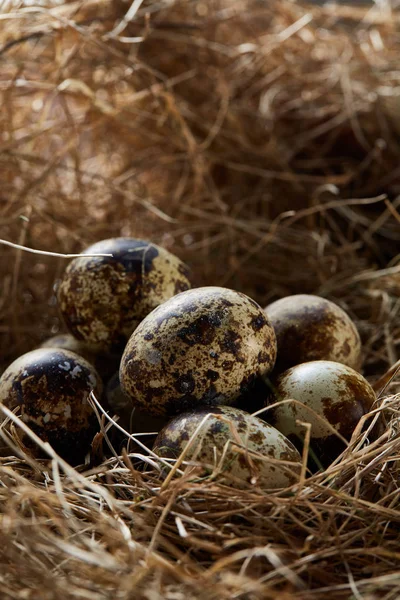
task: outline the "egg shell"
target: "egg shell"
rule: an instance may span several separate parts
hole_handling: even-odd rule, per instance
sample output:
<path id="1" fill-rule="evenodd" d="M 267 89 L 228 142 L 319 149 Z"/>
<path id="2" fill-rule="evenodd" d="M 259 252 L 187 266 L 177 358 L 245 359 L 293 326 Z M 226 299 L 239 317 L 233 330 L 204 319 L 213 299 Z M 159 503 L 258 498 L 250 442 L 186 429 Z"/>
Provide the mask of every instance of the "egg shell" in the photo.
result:
<path id="1" fill-rule="evenodd" d="M 269 373 L 274 364 L 276 353 L 276 341 L 274 332 L 267 318 L 258 304 L 243 294 L 228 289 L 216 287 L 203 287 L 181 293 L 156 309 L 145 318 L 132 335 L 125 348 L 120 367 L 120 378 L 122 389 L 140 409 L 155 415 L 173 415 L 200 405 L 232 404 L 240 395 L 250 388 L 258 376 Z"/>
<path id="2" fill-rule="evenodd" d="M 314 360 L 328 360 L 345 364 L 357 370 L 361 367 L 361 343 L 359 334 L 355 325 L 346 312 L 334 303 L 318 296 L 298 294 L 283 298 L 266 307 L 265 311 L 273 326 L 277 337 L 278 352 L 275 369 L 277 373 L 282 372 L 295 365 Z"/>
<path id="3" fill-rule="evenodd" d="M 95 354 L 92 349 L 80 340 L 78 340 L 71 334 L 65 333 L 67 334 L 62 334 L 56 335 L 45 340 L 40 346 L 40 348 L 56 348 L 68 350 L 83 357 L 90 363 L 94 364 L 95 358 Z"/>
<path id="4" fill-rule="evenodd" d="M 68 265 L 58 289 L 58 302 L 61 313 L 70 332 L 78 339 L 82 340 L 95 349 L 112 350 L 122 349 L 127 339 L 143 318 L 157 306 L 176 294 L 190 288 L 189 273 L 188 267 L 175 256 L 162 248 L 149 242 L 130 238 L 113 238 L 96 243 L 85 250 L 85 254 L 112 254 L 112 257 L 77 257 Z"/>
<path id="5" fill-rule="evenodd" d="M 361 418 L 371 410 L 376 398 L 374 391 L 364 377 L 346 365 L 330 361 L 313 361 L 295 366 L 280 375 L 275 384 L 276 399 L 280 401 L 293 399 L 301 402 L 304 406 L 293 403 L 285 403 L 268 412 L 267 418 L 270 423 L 296 444 L 305 437 L 305 428 L 295 423 L 297 420 L 311 424 L 311 445 L 321 463 L 330 463 L 347 447 L 332 431 L 327 422 L 347 440 L 350 440 L 354 430 Z M 323 418 L 318 419 L 309 408 Z"/>
<path id="6" fill-rule="evenodd" d="M 44 442 L 49 442 L 56 452 L 71 463 L 83 462 L 84 456 L 89 450 L 92 439 L 99 427 L 95 414 L 88 402 L 89 393 L 93 390 L 99 399 L 102 389 L 100 377 L 90 363 L 80 356 L 70 351 L 52 348 L 36 349 L 21 356 L 10 365 L 0 378 L 0 401 L 11 410 L 18 407 L 21 418 Z M 32 445 L 27 436 L 23 436 L 23 440 L 28 446 Z"/>
<path id="7" fill-rule="evenodd" d="M 285 487 L 294 483 L 298 480 L 301 464 L 300 455 L 292 443 L 273 427 L 239 409 L 226 406 L 203 408 L 181 414 L 168 423 L 158 436 L 154 445 L 154 452 L 165 458 L 177 458 L 186 447 L 191 437 L 204 419 L 206 419 L 193 444 L 189 447 L 185 456 L 185 460 L 191 459 L 208 466 L 212 469 L 219 464 L 229 443 L 228 449 L 223 459 L 223 473 L 228 476 L 227 483 L 232 483 L 232 478 L 250 483 L 255 481 L 264 488 L 273 489 Z M 278 464 L 269 459 L 294 463 L 291 465 Z M 251 454 L 256 453 L 264 458 Z M 239 448 L 238 443 L 245 448 Z"/>

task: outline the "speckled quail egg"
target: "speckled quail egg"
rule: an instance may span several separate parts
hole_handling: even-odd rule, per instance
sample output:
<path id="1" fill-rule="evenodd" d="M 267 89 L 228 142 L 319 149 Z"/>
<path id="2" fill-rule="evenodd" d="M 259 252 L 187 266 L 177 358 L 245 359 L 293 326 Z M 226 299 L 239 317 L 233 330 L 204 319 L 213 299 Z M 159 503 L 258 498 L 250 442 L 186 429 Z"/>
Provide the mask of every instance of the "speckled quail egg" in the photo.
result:
<path id="1" fill-rule="evenodd" d="M 98 429 L 98 422 L 94 412 L 88 402 L 89 393 L 93 390 L 99 398 L 102 387 L 99 376 L 92 365 L 82 357 L 70 351 L 52 348 L 36 349 L 21 356 L 8 367 L 0 378 L 0 401 L 7 407 L 12 410 L 18 407 L 21 418 L 44 442 L 48 442 L 60 456 L 73 463 L 82 462 L 89 449 L 94 435 Z M 24 438 L 24 442 L 31 443 Z"/>
<path id="2" fill-rule="evenodd" d="M 143 318 L 157 306 L 176 294 L 190 288 L 188 268 L 177 257 L 160 247 L 148 242 L 131 238 L 113 238 L 96 243 L 85 250 L 84 254 L 112 254 L 112 257 L 79 257 L 74 259 L 67 268 L 58 289 L 58 301 L 61 313 L 70 332 L 77 338 L 98 349 L 122 349 L 127 339 Z"/>
<path id="3" fill-rule="evenodd" d="M 263 487 L 271 489 L 284 487 L 296 482 L 300 469 L 300 455 L 291 442 L 273 427 L 259 419 L 239 409 L 226 406 L 203 408 L 181 414 L 168 423 L 158 435 L 154 445 L 155 453 L 165 458 L 177 458 L 186 447 L 192 435 L 200 428 L 184 459 L 203 463 L 211 469 L 221 464 L 223 473 L 228 476 L 227 483 L 237 480 L 259 483 Z M 284 461 L 281 465 L 278 461 Z"/>
<path id="4" fill-rule="evenodd" d="M 184 292 L 167 301 L 147 316 L 133 333 L 127 344 L 121 361 L 120 378 L 122 389 L 140 409 L 155 415 L 173 415 L 200 405 L 233 404 L 236 399 L 253 384 L 257 377 L 268 373 L 273 367 L 276 354 L 276 341 L 273 329 L 259 305 L 244 294 L 228 289 L 216 287 L 203 287 Z"/>
<path id="5" fill-rule="evenodd" d="M 298 294 L 283 298 L 267 306 L 265 311 L 273 326 L 277 337 L 278 353 L 275 368 L 275 372 L 281 372 L 295 365 L 314 360 L 329 360 L 345 364 L 357 370 L 361 367 L 361 342 L 356 326 L 347 314 L 338 306 L 334 303 L 318 296 Z"/>
<path id="6" fill-rule="evenodd" d="M 304 406 L 291 402 L 283 404 L 265 414 L 268 421 L 292 441 L 297 444 L 305 435 L 305 428 L 295 421 L 311 423 L 311 445 L 320 463 L 325 464 L 332 462 L 346 447 L 343 441 L 332 431 L 332 426 L 345 440 L 350 440 L 353 432 L 362 417 L 371 410 L 376 398 L 374 391 L 368 382 L 358 373 L 348 366 L 330 361 L 311 361 L 291 368 L 279 376 L 275 384 L 276 399 L 280 401 L 293 399 L 301 402 Z"/>

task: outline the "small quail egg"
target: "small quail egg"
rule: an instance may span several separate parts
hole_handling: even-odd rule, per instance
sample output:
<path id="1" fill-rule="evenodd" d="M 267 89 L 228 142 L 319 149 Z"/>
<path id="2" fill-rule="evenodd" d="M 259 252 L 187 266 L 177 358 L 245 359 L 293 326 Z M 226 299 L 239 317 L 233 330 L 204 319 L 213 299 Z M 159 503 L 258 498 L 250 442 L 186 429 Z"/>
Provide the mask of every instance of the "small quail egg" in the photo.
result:
<path id="1" fill-rule="evenodd" d="M 18 407 L 22 419 L 44 442 L 48 442 L 60 456 L 72 463 L 82 462 L 89 449 L 94 435 L 98 429 L 98 421 L 88 401 L 89 393 L 93 390 L 99 398 L 102 386 L 99 376 L 92 365 L 82 357 L 70 351 L 52 348 L 44 348 L 31 351 L 15 360 L 5 371 L 0 379 L 0 401 L 7 407 L 12 410 Z M 24 437 L 23 442 L 32 445 Z"/>
<path id="2" fill-rule="evenodd" d="M 273 369 L 276 353 L 276 341 L 274 332 L 267 318 L 258 304 L 243 294 L 232 290 L 216 287 L 203 287 L 184 292 L 165 302 L 146 317 L 134 332 L 127 344 L 121 361 L 120 378 L 122 389 L 139 409 L 154 415 L 173 415 L 200 405 L 232 404 L 239 396 L 252 386 L 257 377 L 268 373 Z"/>
<path id="3" fill-rule="evenodd" d="M 316 456 L 322 464 L 329 464 L 345 449 L 345 445 L 332 430 L 332 426 L 346 441 L 350 439 L 355 428 L 362 416 L 370 411 L 376 399 L 375 393 L 369 383 L 358 373 L 346 365 L 330 361 L 311 361 L 291 368 L 278 377 L 275 388 L 275 393 L 277 401 L 294 400 L 301 402 L 304 406 L 291 402 L 280 405 L 265 414 L 268 421 L 292 441 L 298 444 L 305 434 L 305 428 L 295 421 L 311 423 L 311 444 Z M 313 410 L 320 418 L 314 415 Z"/>
<path id="4" fill-rule="evenodd" d="M 356 326 L 347 314 L 333 302 L 317 296 L 299 294 L 283 298 L 267 306 L 265 311 L 273 326 L 277 337 L 278 354 L 274 372 L 281 372 L 295 365 L 314 360 L 329 360 L 345 364 L 357 370 L 361 367 L 361 342 Z"/>
<path id="5" fill-rule="evenodd" d="M 185 459 L 203 463 L 212 469 L 222 462 L 222 471 L 227 476 L 227 481 L 234 479 L 250 482 L 256 481 L 263 487 L 271 489 L 285 487 L 296 482 L 300 469 L 300 455 L 291 442 L 273 427 L 241 410 L 226 406 L 202 408 L 179 415 L 169 422 L 159 434 L 154 445 L 154 452 L 165 458 L 177 458 L 186 447 L 191 437 L 204 420 L 195 440 L 187 451 Z M 276 461 L 285 461 L 293 464 L 280 464 Z"/>
<path id="6" fill-rule="evenodd" d="M 112 257 L 77 257 L 68 265 L 58 290 L 58 301 L 61 313 L 70 332 L 78 339 L 97 349 L 118 350 L 122 348 L 132 332 L 144 317 L 157 306 L 176 294 L 190 288 L 188 268 L 177 257 L 160 247 L 148 242 L 131 238 L 114 238 L 99 242 L 86 249 L 84 254 L 112 254 Z"/>

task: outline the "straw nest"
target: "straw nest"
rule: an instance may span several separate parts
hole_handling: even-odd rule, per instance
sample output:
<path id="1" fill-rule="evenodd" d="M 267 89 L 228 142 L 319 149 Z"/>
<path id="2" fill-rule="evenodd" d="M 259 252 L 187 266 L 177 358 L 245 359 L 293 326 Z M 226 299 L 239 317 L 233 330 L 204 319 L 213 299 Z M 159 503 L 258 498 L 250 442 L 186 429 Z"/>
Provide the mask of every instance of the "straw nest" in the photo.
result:
<path id="1" fill-rule="evenodd" d="M 398 358 L 400 342 L 400 176 L 399 13 L 387 2 L 374 7 L 300 5 L 286 0 L 141 1 L 87 0 L 63 4 L 2 2 L 0 18 L 1 94 L 0 129 L 0 238 L 46 252 L 73 253 L 100 239 L 117 235 L 143 236 L 172 250 L 192 266 L 198 284 L 218 284 L 244 291 L 262 304 L 289 293 L 312 292 L 334 299 L 355 318 L 363 339 L 365 373 L 379 391 L 384 432 L 378 441 L 362 446 L 359 435 L 342 457 L 325 472 L 311 476 L 290 492 L 264 494 L 258 489 L 229 490 L 212 477 L 200 480 L 193 468 L 182 465 L 175 477 L 164 482 L 146 449 L 132 445 L 130 455 L 112 456 L 89 468 L 72 469 L 47 448 L 48 461 L 37 462 L 18 445 L 0 463 L 0 598 L 76 600 L 288 599 L 350 598 L 368 600 L 400 597 L 399 507 L 400 441 L 398 422 L 400 399 L 396 378 L 385 377 Z M 0 257 L 0 356 L 2 367 L 61 328 L 54 297 L 54 285 L 65 267 L 65 258 L 27 253 L 15 247 L 2 246 Z M 145 471 L 136 468 L 140 458 L 148 463 Z M 12 413 L 15 428 L 23 426 Z M 103 416 L 103 436 L 109 426 Z"/>

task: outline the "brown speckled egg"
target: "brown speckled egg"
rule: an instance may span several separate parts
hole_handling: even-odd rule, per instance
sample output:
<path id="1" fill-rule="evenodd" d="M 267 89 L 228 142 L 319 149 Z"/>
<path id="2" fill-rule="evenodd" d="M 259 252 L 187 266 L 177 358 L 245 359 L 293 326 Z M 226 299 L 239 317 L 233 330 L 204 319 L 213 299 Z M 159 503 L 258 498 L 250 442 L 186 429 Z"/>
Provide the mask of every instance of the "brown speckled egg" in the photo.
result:
<path id="1" fill-rule="evenodd" d="M 296 444 L 302 439 L 305 433 L 305 428 L 296 424 L 296 420 L 311 423 L 311 445 L 317 457 L 322 464 L 330 463 L 345 449 L 345 445 L 332 431 L 325 422 L 327 422 L 347 440 L 350 439 L 355 428 L 362 416 L 370 411 L 376 399 L 375 393 L 369 383 L 358 373 L 346 365 L 330 361 L 314 361 L 295 366 L 280 375 L 276 382 L 275 388 L 276 400 L 294 399 L 302 403 L 304 407 L 291 403 L 282 404 L 267 414 L 268 421 Z M 308 408 L 316 412 L 323 419 L 318 419 Z"/>
<path id="2" fill-rule="evenodd" d="M 129 238 L 115 238 L 99 242 L 86 249 L 85 254 L 99 253 L 112 255 L 112 257 L 80 257 L 73 259 L 66 270 L 58 290 L 58 303 L 67 327 L 76 338 L 82 340 L 94 348 L 116 350 L 122 348 L 132 332 L 146 315 L 159 305 L 176 294 L 190 288 L 188 268 L 177 257 L 160 247 L 145 241 Z"/>
<path id="3" fill-rule="evenodd" d="M 232 290 L 216 287 L 203 287 L 181 293 L 156 309 L 145 318 L 132 335 L 123 354 L 120 369 L 120 379 L 123 390 L 139 408 L 155 415 L 173 415 L 200 405 L 231 404 L 252 385 L 258 376 L 269 373 L 274 364 L 276 353 L 276 341 L 274 332 L 267 318 L 258 304 L 243 294 Z"/>
<path id="4" fill-rule="evenodd" d="M 300 468 L 300 455 L 291 442 L 273 427 L 239 409 L 226 406 L 203 408 L 181 414 L 174 418 L 159 434 L 154 445 L 154 452 L 165 458 L 177 458 L 186 447 L 190 438 L 205 418 L 206 422 L 201 427 L 192 446 L 188 449 L 184 459 L 204 463 L 211 470 L 218 465 L 223 457 L 222 473 L 228 476 L 227 484 L 234 479 L 249 482 L 256 482 L 264 488 L 274 489 L 284 487 L 296 482 Z M 280 464 L 273 461 L 285 461 L 293 464 Z M 265 457 L 263 459 L 254 453 Z"/>
<path id="5" fill-rule="evenodd" d="M 0 401 L 11 410 L 18 407 L 21 418 L 44 442 L 49 442 L 56 452 L 71 463 L 83 462 L 85 454 L 89 451 L 91 442 L 98 428 L 98 421 L 88 401 L 89 393 L 93 390 L 99 399 L 102 387 L 99 376 L 92 365 L 79 355 L 66 350 L 51 348 L 36 349 L 21 356 L 10 365 L 0 378 Z"/>
<path id="6" fill-rule="evenodd" d="M 273 326 L 277 337 L 278 354 L 275 368 L 275 372 L 281 372 L 295 365 L 314 360 L 328 360 L 343 363 L 359 371 L 361 364 L 361 342 L 356 326 L 347 314 L 333 302 L 317 296 L 300 294 L 283 298 L 267 306 L 265 311 Z"/>

